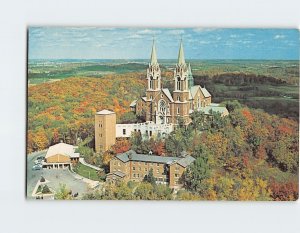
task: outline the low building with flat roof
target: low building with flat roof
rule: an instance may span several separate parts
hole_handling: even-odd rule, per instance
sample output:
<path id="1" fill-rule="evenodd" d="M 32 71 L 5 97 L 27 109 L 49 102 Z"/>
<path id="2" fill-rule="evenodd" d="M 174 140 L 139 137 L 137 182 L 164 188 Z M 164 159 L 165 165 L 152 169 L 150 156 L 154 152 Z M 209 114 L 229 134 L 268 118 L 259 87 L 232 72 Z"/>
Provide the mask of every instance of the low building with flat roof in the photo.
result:
<path id="1" fill-rule="evenodd" d="M 43 168 L 54 169 L 60 169 L 69 168 L 72 163 L 77 163 L 79 160 L 80 154 L 76 152 L 77 146 L 70 145 L 70 144 L 63 143 L 59 143 L 48 148 L 44 161 L 42 164 Z"/>

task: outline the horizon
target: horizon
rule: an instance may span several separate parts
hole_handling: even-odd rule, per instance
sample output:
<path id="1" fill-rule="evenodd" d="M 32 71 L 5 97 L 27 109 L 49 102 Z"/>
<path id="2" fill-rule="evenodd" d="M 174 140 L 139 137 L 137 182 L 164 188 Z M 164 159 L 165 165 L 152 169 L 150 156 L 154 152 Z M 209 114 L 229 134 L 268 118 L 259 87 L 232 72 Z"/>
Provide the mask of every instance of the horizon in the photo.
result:
<path id="1" fill-rule="evenodd" d="M 186 60 L 299 60 L 299 29 L 239 29 L 199 28 L 111 28 L 89 27 L 28 27 L 28 60 L 49 60 L 78 59 L 91 60 L 95 59 L 112 60 L 122 60 L 149 59 L 154 37 L 155 39 L 158 60 L 172 60 L 177 58 L 180 40 L 182 37 Z"/>

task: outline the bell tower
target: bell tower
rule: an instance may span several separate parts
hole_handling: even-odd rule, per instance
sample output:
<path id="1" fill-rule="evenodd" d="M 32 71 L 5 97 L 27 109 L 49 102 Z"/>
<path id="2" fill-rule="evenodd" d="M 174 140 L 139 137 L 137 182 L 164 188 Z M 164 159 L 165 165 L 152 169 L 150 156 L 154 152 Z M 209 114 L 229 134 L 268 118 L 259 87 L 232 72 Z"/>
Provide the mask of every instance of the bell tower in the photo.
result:
<path id="1" fill-rule="evenodd" d="M 147 71 L 147 83 L 148 83 L 146 92 L 147 100 L 152 100 L 156 94 L 157 92 L 161 90 L 161 72 L 157 59 L 156 49 L 155 45 L 155 41 L 153 40 L 150 62 Z"/>
<path id="2" fill-rule="evenodd" d="M 173 98 L 175 102 L 175 115 L 180 117 L 187 118 L 189 115 L 189 70 L 187 65 L 185 61 L 183 45 L 182 41 L 181 39 L 178 57 L 178 61 L 175 68 L 174 73 L 174 85 Z"/>

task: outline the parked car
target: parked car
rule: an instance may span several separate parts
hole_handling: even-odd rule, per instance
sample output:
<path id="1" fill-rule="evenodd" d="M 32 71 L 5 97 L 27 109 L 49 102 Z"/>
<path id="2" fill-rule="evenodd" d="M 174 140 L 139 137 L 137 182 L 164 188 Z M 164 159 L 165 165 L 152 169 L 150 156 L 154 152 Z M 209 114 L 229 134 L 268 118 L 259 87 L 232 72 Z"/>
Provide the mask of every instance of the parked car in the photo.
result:
<path id="1" fill-rule="evenodd" d="M 42 169 L 42 165 L 41 164 L 37 164 L 33 166 L 32 169 L 33 170 L 41 170 Z"/>
<path id="2" fill-rule="evenodd" d="M 35 160 L 34 163 L 36 165 L 41 165 L 41 161 L 37 160 Z"/>
<path id="3" fill-rule="evenodd" d="M 38 155 L 37 160 L 42 161 L 46 158 L 43 156 L 39 156 Z"/>

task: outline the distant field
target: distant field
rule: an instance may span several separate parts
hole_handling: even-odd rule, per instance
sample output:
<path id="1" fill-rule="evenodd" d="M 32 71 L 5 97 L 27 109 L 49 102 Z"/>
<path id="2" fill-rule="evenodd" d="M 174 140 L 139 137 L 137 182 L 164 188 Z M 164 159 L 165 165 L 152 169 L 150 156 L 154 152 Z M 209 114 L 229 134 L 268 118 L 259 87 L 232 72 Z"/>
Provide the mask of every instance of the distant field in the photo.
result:
<path id="1" fill-rule="evenodd" d="M 30 84 L 33 84 L 46 82 L 52 79 L 62 79 L 70 77 L 102 77 L 103 75 L 115 73 L 140 72 L 144 71 L 147 68 L 148 60 L 30 60 L 28 66 L 28 79 Z M 299 61 L 292 61 L 244 60 L 186 60 L 191 63 L 194 76 L 195 75 L 204 75 L 211 76 L 222 73 L 233 72 L 242 72 L 248 74 L 262 75 L 269 76 L 284 80 L 292 84 L 298 84 L 299 80 Z M 163 70 L 172 70 L 177 60 L 159 60 L 160 64 Z"/>
<path id="2" fill-rule="evenodd" d="M 214 102 L 220 102 L 228 100 L 238 100 L 242 103 L 250 107 L 263 109 L 272 114 L 277 114 L 284 117 L 299 118 L 299 110 L 298 106 L 299 98 L 299 61 L 268 61 L 246 60 L 191 60 L 192 71 L 195 79 L 195 83 L 204 86 L 211 92 Z M 70 77 L 88 77 L 97 78 L 110 77 L 113 75 L 123 75 L 123 78 L 135 76 L 144 79 L 148 61 L 146 60 L 134 60 L 129 61 L 123 60 L 30 60 L 28 66 L 28 84 L 31 85 L 58 81 Z M 163 78 L 163 85 L 171 90 L 173 87 L 173 70 L 176 60 L 159 60 L 162 71 Z"/>

